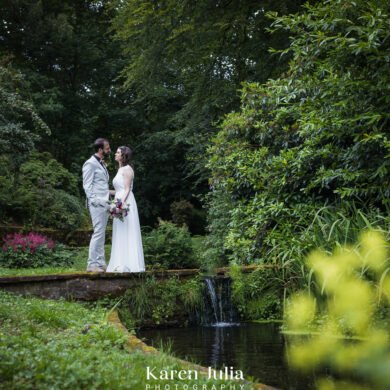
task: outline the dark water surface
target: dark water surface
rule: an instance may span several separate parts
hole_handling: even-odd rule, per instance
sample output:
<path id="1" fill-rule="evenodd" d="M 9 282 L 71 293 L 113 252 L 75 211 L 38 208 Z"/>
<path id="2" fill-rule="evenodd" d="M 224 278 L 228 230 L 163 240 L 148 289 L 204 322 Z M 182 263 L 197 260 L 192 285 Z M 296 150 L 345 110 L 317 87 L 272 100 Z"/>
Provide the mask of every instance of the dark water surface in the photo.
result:
<path id="1" fill-rule="evenodd" d="M 250 376 L 265 384 L 288 390 L 299 390 L 314 389 L 314 375 L 305 377 L 289 369 L 285 356 L 286 338 L 280 333 L 278 324 L 241 324 L 237 326 L 220 326 L 143 330 L 138 332 L 138 337 L 142 338 L 148 344 L 158 348 L 161 344 L 166 345 L 170 343 L 173 354 L 178 357 L 192 361 L 207 367 L 211 366 L 219 370 L 224 366 L 242 370 L 245 377 Z"/>

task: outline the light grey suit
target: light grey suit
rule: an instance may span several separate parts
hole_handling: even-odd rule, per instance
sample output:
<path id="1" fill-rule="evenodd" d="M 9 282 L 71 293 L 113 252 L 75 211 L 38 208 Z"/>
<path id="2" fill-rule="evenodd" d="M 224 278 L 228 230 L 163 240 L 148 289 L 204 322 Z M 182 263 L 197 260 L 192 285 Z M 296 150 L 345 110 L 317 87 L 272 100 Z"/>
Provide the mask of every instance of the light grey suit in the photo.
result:
<path id="1" fill-rule="evenodd" d="M 105 234 L 108 218 L 107 210 L 108 206 L 107 202 L 109 199 L 109 176 L 107 171 L 96 158 L 93 156 L 85 162 L 82 169 L 83 179 L 83 187 L 87 197 L 87 203 L 90 213 L 94 230 L 90 242 L 88 264 L 87 269 L 93 267 L 106 267 L 104 252 Z"/>

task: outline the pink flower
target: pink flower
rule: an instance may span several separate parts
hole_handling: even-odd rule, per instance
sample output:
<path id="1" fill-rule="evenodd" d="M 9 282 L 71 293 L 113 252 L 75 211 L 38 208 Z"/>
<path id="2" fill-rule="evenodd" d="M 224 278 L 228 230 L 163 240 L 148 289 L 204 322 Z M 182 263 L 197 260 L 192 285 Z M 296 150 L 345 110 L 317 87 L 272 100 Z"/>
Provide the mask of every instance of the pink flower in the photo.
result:
<path id="1" fill-rule="evenodd" d="M 9 234 L 4 237 L 4 243 L 2 249 L 7 251 L 10 247 L 14 251 L 19 251 L 26 252 L 27 250 L 33 253 L 40 247 L 46 247 L 50 250 L 52 250 L 56 247 L 54 241 L 44 236 L 33 232 L 31 232 L 26 235 L 23 235 L 19 233 Z"/>

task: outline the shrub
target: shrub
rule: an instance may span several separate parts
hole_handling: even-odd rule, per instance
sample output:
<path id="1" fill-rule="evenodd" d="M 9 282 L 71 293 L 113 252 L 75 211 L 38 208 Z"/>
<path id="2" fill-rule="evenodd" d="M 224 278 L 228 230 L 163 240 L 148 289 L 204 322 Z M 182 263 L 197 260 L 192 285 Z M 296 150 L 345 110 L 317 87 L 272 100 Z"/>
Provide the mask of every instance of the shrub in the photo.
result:
<path id="1" fill-rule="evenodd" d="M 210 146 L 208 167 L 211 171 L 210 215 L 214 218 L 209 227 L 221 254 L 227 253 L 230 259 L 242 264 L 262 261 L 266 262 L 277 261 L 284 267 L 288 261 L 298 259 L 292 277 L 300 276 L 304 256 L 310 248 L 311 237 L 317 233 L 310 230 L 311 219 L 324 206 L 341 213 L 350 205 L 358 210 L 377 209 L 377 215 L 388 218 L 389 181 L 390 175 L 388 109 L 390 101 L 387 86 L 390 82 L 387 59 L 390 53 L 388 34 L 390 24 L 388 3 L 380 0 L 356 1 L 333 0 L 305 6 L 305 11 L 299 15 L 274 16 L 273 29 L 288 31 L 291 36 L 291 45 L 283 54 L 291 56 L 288 70 L 279 79 L 269 80 L 266 84 L 248 83 L 243 85 L 241 111 L 228 114 Z"/>
<path id="2" fill-rule="evenodd" d="M 237 308 L 241 318 L 248 320 L 257 320 L 280 319 L 282 316 L 282 296 L 283 287 L 281 278 L 277 269 L 267 268 L 260 268 L 248 274 L 242 273 L 241 268 L 235 264 L 231 264 L 229 274 L 232 279 L 232 299 Z"/>
<path id="3" fill-rule="evenodd" d="M 181 226 L 184 224 L 188 226 L 190 222 L 194 205 L 193 207 L 192 203 L 186 200 L 179 200 L 181 201 L 177 201 L 173 202 L 170 206 L 170 209 L 172 217 L 172 220 L 176 225 Z"/>
<path id="4" fill-rule="evenodd" d="M 48 266 L 70 266 L 73 262 L 69 253 L 64 253 L 62 244 L 55 244 L 54 241 L 36 233 L 32 232 L 26 235 L 16 233 L 7 235 L 4 239 L 4 243 L 0 252 L 0 264 L 2 267 L 15 268 L 34 268 Z"/>
<path id="5" fill-rule="evenodd" d="M 48 227 L 58 229 L 74 230 L 85 224 L 89 219 L 85 208 L 78 197 L 77 180 L 75 176 L 68 171 L 48 153 L 41 153 L 33 152 L 17 169 L 12 159 L 4 155 L 0 159 L 0 218 L 3 222 L 10 221 L 37 226 Z"/>
<path id="6" fill-rule="evenodd" d="M 14 206 L 14 197 L 9 196 L 15 191 L 15 176 L 13 171 L 13 167 L 10 158 L 4 155 L 0 156 L 0 220 L 4 223 L 11 215 L 12 210 Z"/>
<path id="7" fill-rule="evenodd" d="M 360 384 L 364 382 L 364 389 L 390 389 L 389 362 L 390 364 L 389 323 L 380 319 L 383 314 L 383 308 L 388 308 L 390 303 L 389 248 L 381 233 L 373 231 L 367 231 L 361 236 L 359 245 L 339 247 L 331 256 L 322 251 L 315 251 L 307 258 L 307 264 L 317 282 L 315 293 L 303 291 L 292 297 L 286 311 L 286 325 L 290 331 L 306 332 L 316 328 L 317 332 L 309 338 L 292 338 L 288 350 L 289 361 L 296 367 L 305 371 L 311 371 L 315 368 L 326 367 L 334 372 L 337 380 L 320 379 L 318 389 L 361 389 Z"/>
<path id="8" fill-rule="evenodd" d="M 185 225 L 180 227 L 177 226 L 171 222 L 159 220 L 159 226 L 144 236 L 143 241 L 146 262 L 152 266 L 168 269 L 183 268 L 192 268 L 197 266 L 194 255 L 190 233 Z"/>
<path id="9" fill-rule="evenodd" d="M 18 215 L 21 220 L 28 221 L 33 225 L 62 229 L 77 229 L 81 224 L 86 212 L 78 198 L 77 178 L 66 169 L 48 153 L 40 153 L 34 152 L 26 162 L 21 165 L 20 170 L 20 176 L 17 183 L 17 189 L 15 193 L 15 205 L 12 210 L 13 214 Z"/>
<path id="10" fill-rule="evenodd" d="M 39 217 L 39 223 L 44 226 L 49 226 L 55 229 L 59 229 L 74 230 L 81 226 L 87 217 L 87 210 L 76 197 L 62 190 L 54 190 L 51 194 L 52 201 L 46 210 L 42 212 Z"/>
<path id="11" fill-rule="evenodd" d="M 176 277 L 172 277 L 167 279 L 159 280 L 153 277 L 145 277 L 144 281 L 134 288 L 127 290 L 119 307 L 121 319 L 128 325 L 135 326 L 165 325 L 174 323 L 182 325 L 187 322 L 193 320 L 204 312 L 204 296 L 203 294 L 205 286 L 203 280 L 199 277 L 193 278 L 187 281 L 183 281 Z"/>

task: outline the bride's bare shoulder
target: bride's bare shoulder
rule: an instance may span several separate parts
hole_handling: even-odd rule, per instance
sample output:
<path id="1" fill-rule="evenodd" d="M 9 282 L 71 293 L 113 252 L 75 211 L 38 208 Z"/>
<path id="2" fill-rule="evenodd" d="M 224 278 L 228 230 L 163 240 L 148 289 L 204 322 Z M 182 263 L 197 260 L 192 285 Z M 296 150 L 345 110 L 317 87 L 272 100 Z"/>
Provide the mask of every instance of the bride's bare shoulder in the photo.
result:
<path id="1" fill-rule="evenodd" d="M 125 166 L 120 168 L 120 169 L 122 172 L 122 174 L 131 176 L 134 175 L 134 171 L 132 167 L 128 165 Z"/>

